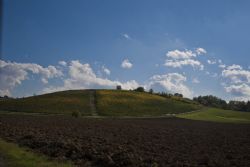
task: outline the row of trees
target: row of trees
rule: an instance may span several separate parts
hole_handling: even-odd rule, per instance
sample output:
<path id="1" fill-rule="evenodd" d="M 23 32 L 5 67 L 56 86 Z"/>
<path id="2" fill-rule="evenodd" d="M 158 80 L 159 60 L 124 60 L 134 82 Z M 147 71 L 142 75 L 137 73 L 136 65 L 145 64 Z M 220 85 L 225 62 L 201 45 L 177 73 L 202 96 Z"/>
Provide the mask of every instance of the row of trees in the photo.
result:
<path id="1" fill-rule="evenodd" d="M 193 100 L 194 101 L 199 103 L 205 106 L 213 107 L 218 108 L 233 110 L 240 111 L 245 111 L 250 112 L 250 101 L 246 102 L 242 101 L 229 101 L 228 103 L 224 100 L 212 95 L 207 95 L 209 96 L 202 96 L 194 97 Z M 154 93 L 153 89 L 150 89 L 148 92 L 152 94 L 156 94 L 161 96 L 163 97 L 170 98 L 174 96 L 175 97 L 183 98 L 183 95 L 179 93 L 172 94 L 170 93 L 164 92 L 160 92 Z M 139 87 L 133 90 L 134 91 L 141 92 L 145 92 L 145 90 L 143 87 Z M 123 88 L 120 86 L 121 85 L 117 86 L 117 90 L 121 90 Z"/>
<path id="2" fill-rule="evenodd" d="M 161 96 L 166 97 L 168 98 L 173 96 L 183 98 L 183 95 L 179 93 L 172 94 L 170 93 L 162 92 L 154 93 L 153 89 L 151 89 L 153 88 L 149 89 L 148 93 L 152 94 L 156 94 Z M 132 91 L 142 92 L 146 92 L 144 88 L 145 87 L 138 87 Z M 118 90 L 122 90 L 122 88 L 119 84 L 116 88 Z"/>
<path id="3" fill-rule="evenodd" d="M 224 100 L 217 97 L 216 96 L 208 95 L 209 96 L 204 96 L 194 97 L 193 100 L 203 105 L 213 107 L 225 109 L 240 111 L 243 111 L 250 112 L 250 101 L 246 102 L 242 101 L 229 101 L 228 103 Z"/>

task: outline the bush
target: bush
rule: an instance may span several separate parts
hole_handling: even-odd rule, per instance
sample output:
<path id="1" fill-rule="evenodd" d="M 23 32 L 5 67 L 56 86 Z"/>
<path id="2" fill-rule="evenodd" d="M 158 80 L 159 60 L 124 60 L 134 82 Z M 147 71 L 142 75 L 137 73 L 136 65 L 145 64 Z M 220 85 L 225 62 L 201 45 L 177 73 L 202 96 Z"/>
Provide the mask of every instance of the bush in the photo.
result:
<path id="1" fill-rule="evenodd" d="M 71 115 L 73 115 L 71 116 L 77 118 L 82 115 L 81 114 L 79 111 L 78 111 L 73 111 Z"/>
<path id="2" fill-rule="evenodd" d="M 139 87 L 135 89 L 135 91 L 140 92 L 144 92 L 144 88 L 143 87 Z"/>

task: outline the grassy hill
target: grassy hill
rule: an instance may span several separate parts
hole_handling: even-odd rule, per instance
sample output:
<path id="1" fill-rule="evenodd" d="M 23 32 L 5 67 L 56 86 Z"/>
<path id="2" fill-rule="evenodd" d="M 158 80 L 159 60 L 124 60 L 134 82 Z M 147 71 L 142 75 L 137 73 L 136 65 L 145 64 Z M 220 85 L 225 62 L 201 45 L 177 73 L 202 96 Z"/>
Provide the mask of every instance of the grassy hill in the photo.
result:
<path id="1" fill-rule="evenodd" d="M 83 115 L 89 115 L 90 113 L 89 98 L 89 90 L 74 90 L 70 91 L 65 91 L 53 93 L 42 95 L 29 97 L 25 98 L 15 99 L 9 99 L 0 101 L 0 110 L 8 111 L 23 112 L 40 113 L 61 114 L 70 114 L 75 111 L 79 111 Z"/>
<path id="2" fill-rule="evenodd" d="M 101 90 L 97 92 L 97 109 L 100 115 L 109 116 L 159 116 L 169 114 L 174 114 L 196 110 L 200 108 L 200 106 L 196 104 L 181 101 L 176 99 L 166 98 L 160 96 L 147 93 L 143 92 L 127 91 Z"/>
<path id="3" fill-rule="evenodd" d="M 250 123 L 250 113 L 248 112 L 244 112 L 227 110 L 212 108 L 205 108 L 201 110 L 189 113 L 187 113 L 179 114 L 178 117 L 183 118 L 197 120 L 209 121 L 220 122 L 224 122 L 243 123 Z"/>
<path id="4" fill-rule="evenodd" d="M 30 97 L 17 99 L 0 100 L 0 111 L 9 111 L 22 112 L 35 113 L 58 114 L 70 114 L 75 111 L 80 112 L 84 116 L 88 116 L 93 115 L 93 104 L 91 104 L 91 96 L 93 96 L 93 91 L 94 91 L 96 96 L 94 97 L 95 107 L 97 110 L 97 115 L 102 116 L 161 116 L 167 114 L 174 114 L 196 110 L 201 107 L 198 105 L 183 99 L 183 100 L 171 98 L 165 98 L 160 96 L 147 93 L 130 91 L 106 90 L 71 90 L 69 91 L 65 91 Z"/>

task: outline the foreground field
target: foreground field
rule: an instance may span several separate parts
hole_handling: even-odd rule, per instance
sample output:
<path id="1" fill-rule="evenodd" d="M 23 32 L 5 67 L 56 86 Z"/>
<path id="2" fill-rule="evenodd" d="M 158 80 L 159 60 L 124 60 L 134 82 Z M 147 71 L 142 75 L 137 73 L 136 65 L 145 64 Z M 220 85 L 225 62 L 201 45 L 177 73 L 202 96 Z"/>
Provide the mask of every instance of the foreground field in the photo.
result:
<path id="1" fill-rule="evenodd" d="M 250 124 L 229 124 L 209 122 L 197 121 L 175 118 L 153 119 L 78 119 L 70 117 L 60 116 L 36 116 L 0 115 L 0 137 L 6 140 L 11 141 L 30 148 L 36 152 L 41 153 L 59 160 L 70 160 L 79 166 L 167 166 L 200 166 L 229 166 L 250 167 Z"/>
<path id="2" fill-rule="evenodd" d="M 183 118 L 195 120 L 211 121 L 218 122 L 223 122 L 242 123 L 250 123 L 250 113 L 248 112 L 244 112 L 227 110 L 212 108 L 205 108 L 199 111 L 189 113 L 185 113 L 178 115 L 178 117 Z"/>
<path id="3" fill-rule="evenodd" d="M 49 160 L 48 158 L 43 155 L 39 154 L 35 154 L 30 151 L 23 148 L 21 148 L 15 144 L 6 142 L 0 139 L 0 167 L 70 167 L 74 166 L 72 165 L 68 162 L 61 163 L 54 161 Z"/>

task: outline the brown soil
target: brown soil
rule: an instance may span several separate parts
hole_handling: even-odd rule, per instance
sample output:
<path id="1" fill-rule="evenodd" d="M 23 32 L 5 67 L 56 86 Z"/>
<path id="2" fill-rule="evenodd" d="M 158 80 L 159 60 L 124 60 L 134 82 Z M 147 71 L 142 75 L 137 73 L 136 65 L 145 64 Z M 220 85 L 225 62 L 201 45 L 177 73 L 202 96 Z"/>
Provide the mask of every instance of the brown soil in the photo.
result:
<path id="1" fill-rule="evenodd" d="M 0 115 L 0 120 L 2 123 L 0 127 L 0 136 L 6 140 L 15 142 L 21 145 L 26 146 L 36 151 L 58 159 L 66 159 L 71 160 L 78 166 L 159 166 L 167 167 L 172 166 L 182 166 L 202 167 L 210 166 L 227 167 L 231 166 L 250 167 L 250 125 L 217 123 L 187 120 L 175 118 L 157 119 L 86 119 L 57 116 L 28 116 Z"/>

